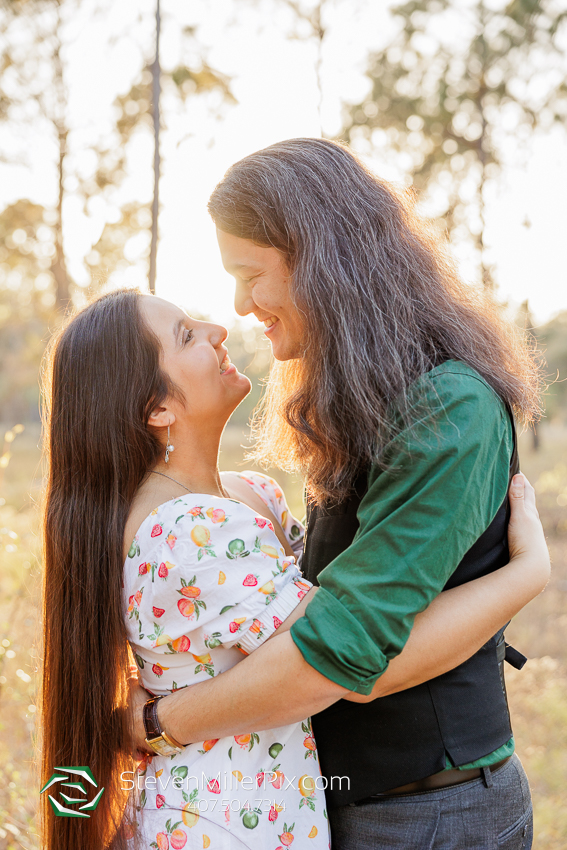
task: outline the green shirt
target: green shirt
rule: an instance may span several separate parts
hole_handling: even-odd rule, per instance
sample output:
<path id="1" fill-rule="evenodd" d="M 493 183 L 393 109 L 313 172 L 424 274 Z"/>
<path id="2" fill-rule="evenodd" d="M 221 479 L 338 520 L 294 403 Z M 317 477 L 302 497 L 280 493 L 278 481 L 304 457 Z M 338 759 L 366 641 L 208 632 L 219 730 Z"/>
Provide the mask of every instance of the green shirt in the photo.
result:
<path id="1" fill-rule="evenodd" d="M 401 429 L 385 450 L 386 471 L 376 466 L 370 470 L 368 489 L 358 508 L 359 528 L 352 544 L 318 575 L 320 588 L 303 615 L 291 628 L 291 636 L 307 662 L 329 679 L 352 691 L 367 695 L 392 658 L 401 653 L 418 612 L 423 611 L 441 591 L 467 551 L 490 525 L 507 493 L 513 441 L 511 422 L 504 404 L 487 382 L 472 368 L 462 362 L 449 361 L 418 378 L 408 394 L 413 427 Z M 399 416 L 393 404 L 392 416 Z"/>

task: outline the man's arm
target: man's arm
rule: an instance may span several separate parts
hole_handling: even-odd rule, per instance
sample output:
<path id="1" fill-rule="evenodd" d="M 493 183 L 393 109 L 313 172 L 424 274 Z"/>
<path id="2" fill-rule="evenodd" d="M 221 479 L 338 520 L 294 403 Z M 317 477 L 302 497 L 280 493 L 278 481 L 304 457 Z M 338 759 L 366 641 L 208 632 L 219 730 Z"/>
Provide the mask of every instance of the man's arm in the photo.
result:
<path id="1" fill-rule="evenodd" d="M 271 728 L 296 722 L 320 711 L 342 698 L 364 702 L 412 687 L 450 670 L 467 659 L 545 586 L 549 573 L 549 561 L 544 551 L 534 547 L 536 551 L 522 555 L 500 570 L 442 594 L 423 613 L 416 616 L 414 626 L 402 653 L 391 661 L 388 668 L 378 680 L 369 696 L 356 695 L 327 679 L 306 663 L 287 632 L 276 634 L 250 656 L 226 672 L 207 682 L 184 688 L 161 700 L 158 705 L 158 715 L 163 728 L 177 740 L 187 743 Z M 135 742 L 139 749 L 147 750 L 141 710 L 149 695 L 142 687 L 131 692 Z M 482 615 L 471 619 L 471 610 Z"/>
<path id="2" fill-rule="evenodd" d="M 195 728 L 188 738 L 189 726 L 169 728 L 172 735 L 182 741 L 201 740 L 200 709 L 215 737 L 229 733 L 231 716 L 253 724 L 238 731 L 267 728 L 293 716 L 277 713 L 291 698 L 298 711 L 292 718 L 304 718 L 351 691 L 369 696 L 391 659 L 400 654 L 410 634 L 414 619 L 440 592 L 464 554 L 488 526 L 506 494 L 511 430 L 504 407 L 485 383 L 458 370 L 441 376 L 434 386 L 425 376 L 425 406 L 420 395 L 413 411 L 414 428 L 401 430 L 388 447 L 388 473 L 375 467 L 358 511 L 359 531 L 353 543 L 320 573 L 320 588 L 300 618 L 292 625 L 291 635 L 279 634 L 235 668 L 200 690 L 203 702 L 194 707 Z M 165 724 L 175 698 L 190 706 L 190 695 L 175 695 L 159 702 Z M 241 692 L 231 684 L 244 677 L 246 682 Z M 252 715 L 243 710 L 245 706 L 255 709 Z"/>
<path id="3" fill-rule="evenodd" d="M 513 560 L 500 570 L 439 595 L 423 613 L 417 615 L 410 636 L 402 653 L 391 661 L 388 668 L 376 683 L 370 696 L 354 695 L 324 677 L 307 664 L 285 630 L 305 608 L 315 589 L 308 594 L 276 634 L 254 653 L 230 670 L 210 681 L 182 689 L 160 701 L 158 711 L 163 728 L 177 739 L 187 743 L 284 725 L 300 720 L 323 709 L 342 697 L 364 702 L 417 685 L 449 670 L 466 660 L 528 602 L 544 588 L 549 578 L 549 557 L 531 486 L 524 488 L 517 483 L 511 489 L 510 549 Z M 149 694 L 142 688 L 131 687 L 131 704 L 134 738 L 139 749 L 147 750 L 141 710 Z"/>
<path id="4" fill-rule="evenodd" d="M 352 690 L 369 696 L 380 676 L 384 682 L 389 660 L 400 654 L 408 638 L 417 613 L 424 610 L 438 594 L 466 551 L 487 527 L 506 494 L 511 431 L 505 412 L 486 383 L 456 372 L 434 388 L 430 415 L 419 420 L 410 440 L 403 432 L 392 444 L 392 463 L 395 473 L 375 476 L 359 509 L 360 530 L 353 544 L 324 570 L 319 578 L 322 587 L 288 634 L 278 634 L 243 662 L 213 681 L 183 690 L 159 702 L 159 716 L 166 730 L 179 740 L 190 742 L 289 723 L 320 711 Z M 477 645 L 481 645 L 508 620 L 508 616 Z M 464 613 L 467 621 L 476 616 L 470 609 Z"/>
<path id="5" fill-rule="evenodd" d="M 369 477 L 369 487 L 358 508 L 359 529 L 352 544 L 319 573 L 320 589 L 302 618 L 293 625 L 290 633 L 306 661 L 327 677 L 356 693 L 368 695 L 393 658 L 401 654 L 416 617 L 438 596 L 468 550 L 488 528 L 506 496 L 512 447 L 512 426 L 503 404 L 484 381 L 461 363 L 448 366 L 422 378 L 422 395 L 416 391 L 412 398 L 412 428 L 401 428 L 383 456 L 387 470 L 374 466 Z"/>
<path id="6" fill-rule="evenodd" d="M 550 576 L 550 561 L 547 546 L 535 502 L 535 492 L 523 475 L 514 477 L 509 493 L 511 509 L 508 537 L 511 561 L 503 567 L 487 575 L 441 593 L 425 611 L 416 616 L 412 630 L 401 654 L 391 660 L 386 671 L 377 681 L 370 695 L 349 694 L 346 699 L 358 702 L 367 702 L 420 684 L 443 674 L 464 662 L 476 652 L 529 602 L 545 588 Z"/>

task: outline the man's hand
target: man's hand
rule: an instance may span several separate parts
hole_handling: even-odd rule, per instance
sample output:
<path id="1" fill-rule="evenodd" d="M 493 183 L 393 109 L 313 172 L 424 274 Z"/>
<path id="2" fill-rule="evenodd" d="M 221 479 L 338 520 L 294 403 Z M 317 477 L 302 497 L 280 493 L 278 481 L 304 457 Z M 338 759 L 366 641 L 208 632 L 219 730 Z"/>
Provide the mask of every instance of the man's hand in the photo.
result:
<path id="1" fill-rule="evenodd" d="M 150 749 L 145 742 L 145 729 L 143 721 L 143 707 L 145 703 L 152 695 L 141 686 L 137 676 L 131 676 L 128 681 L 129 685 L 129 696 L 128 709 L 135 750 L 144 755 L 148 753 L 155 754 Z"/>

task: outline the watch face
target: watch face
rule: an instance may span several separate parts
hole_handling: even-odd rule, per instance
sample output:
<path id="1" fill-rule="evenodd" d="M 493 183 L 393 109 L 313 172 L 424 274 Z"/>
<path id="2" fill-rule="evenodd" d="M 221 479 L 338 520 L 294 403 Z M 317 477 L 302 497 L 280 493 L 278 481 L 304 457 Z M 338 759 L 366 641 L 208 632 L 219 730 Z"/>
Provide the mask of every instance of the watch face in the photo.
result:
<path id="1" fill-rule="evenodd" d="M 161 736 L 156 738 L 150 739 L 146 739 L 146 743 L 159 755 L 167 756 L 176 754 L 181 750 L 172 747 L 164 741 Z"/>
<path id="2" fill-rule="evenodd" d="M 155 752 L 161 755 L 161 748 L 160 746 L 163 742 L 160 737 L 152 738 L 146 738 L 146 742 L 151 749 Z"/>

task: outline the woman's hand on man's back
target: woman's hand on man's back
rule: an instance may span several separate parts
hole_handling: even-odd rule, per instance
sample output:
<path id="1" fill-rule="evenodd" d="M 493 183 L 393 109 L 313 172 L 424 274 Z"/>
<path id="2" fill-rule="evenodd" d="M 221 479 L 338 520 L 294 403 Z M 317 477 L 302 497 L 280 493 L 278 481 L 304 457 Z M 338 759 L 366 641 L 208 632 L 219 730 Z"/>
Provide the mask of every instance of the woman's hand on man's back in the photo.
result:
<path id="1" fill-rule="evenodd" d="M 509 489 L 509 497 L 511 512 L 508 530 L 508 541 L 511 561 L 521 558 L 529 561 L 530 567 L 538 571 L 541 575 L 541 591 L 546 586 L 550 575 L 550 559 L 542 525 L 536 505 L 534 489 L 523 473 L 514 476 Z"/>

